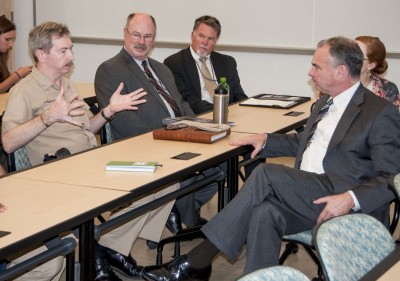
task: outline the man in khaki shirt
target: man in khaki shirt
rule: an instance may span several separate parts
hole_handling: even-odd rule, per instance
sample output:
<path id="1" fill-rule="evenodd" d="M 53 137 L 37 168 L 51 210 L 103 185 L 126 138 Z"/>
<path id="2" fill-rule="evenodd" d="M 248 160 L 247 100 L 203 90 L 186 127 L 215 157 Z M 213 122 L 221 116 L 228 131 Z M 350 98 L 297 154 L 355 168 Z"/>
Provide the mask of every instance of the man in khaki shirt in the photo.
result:
<path id="1" fill-rule="evenodd" d="M 117 113 L 126 110 L 138 110 L 137 105 L 147 102 L 141 98 L 147 94 L 142 88 L 128 94 L 120 95 L 124 85 L 121 83 L 110 99 L 109 104 L 97 115 L 90 114 L 88 105 L 78 96 L 76 88 L 65 76 L 72 69 L 74 57 L 72 51 L 73 46 L 68 29 L 65 25 L 52 22 L 46 22 L 34 28 L 29 35 L 29 43 L 33 57 L 36 63 L 29 75 L 12 88 L 3 117 L 2 130 L 3 147 L 6 152 L 11 153 L 22 147 L 26 148 L 31 164 L 35 165 L 43 162 L 44 154 L 54 155 L 57 150 L 63 147 L 74 153 L 97 146 L 94 134 L 108 121 Z M 140 270 L 131 256 L 124 256 L 116 251 L 98 245 L 95 255 L 96 259 L 96 280 L 122 280 L 116 276 L 107 263 L 110 255 L 126 266 L 131 266 L 128 274 L 140 276 Z M 16 280 L 58 280 L 62 272 L 62 257 L 58 257 L 30 271 Z M 47 249 L 42 246 L 11 262 L 10 265 L 19 263 Z M 166 216 L 170 213 L 168 209 Z M 104 252 L 104 256 L 100 256 Z"/>

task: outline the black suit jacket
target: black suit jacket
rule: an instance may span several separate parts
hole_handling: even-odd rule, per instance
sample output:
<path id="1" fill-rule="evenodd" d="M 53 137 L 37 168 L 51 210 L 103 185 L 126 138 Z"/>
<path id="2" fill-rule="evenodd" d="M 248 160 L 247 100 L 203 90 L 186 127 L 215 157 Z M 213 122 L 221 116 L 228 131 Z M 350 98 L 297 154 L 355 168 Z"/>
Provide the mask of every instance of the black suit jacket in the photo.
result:
<path id="1" fill-rule="evenodd" d="M 206 101 L 202 100 L 199 76 L 197 67 L 195 61 L 192 56 L 189 47 L 178 52 L 166 58 L 164 62 L 171 70 L 174 75 L 177 87 L 184 101 L 188 102 L 193 110 L 197 114 L 203 113 L 213 109 L 213 105 Z M 236 102 L 247 98 L 241 86 L 235 59 L 233 57 L 221 54 L 217 52 L 212 52 L 210 57 L 218 82 L 222 76 L 227 78 L 227 82 L 230 87 L 230 92 L 229 103 Z"/>
<path id="2" fill-rule="evenodd" d="M 360 84 L 345 110 L 335 130 L 328 146 L 327 152 L 323 160 L 323 165 L 326 175 L 332 183 L 333 188 L 332 194 L 340 194 L 352 189 L 359 202 L 363 213 L 373 213 L 377 210 L 387 207 L 390 201 L 394 199 L 394 194 L 388 186 L 388 181 L 391 175 L 399 173 L 400 169 L 400 115 L 397 108 L 382 98 L 375 95 Z M 303 132 L 299 134 L 289 134 L 285 135 L 269 134 L 267 143 L 262 153 L 265 157 L 288 156 L 296 156 L 295 168 L 299 168 L 302 155 L 306 147 L 306 141 L 313 123 L 320 109 L 326 102 L 329 96 L 325 94 L 316 104 Z"/>
<path id="3" fill-rule="evenodd" d="M 162 127 L 162 119 L 166 117 L 170 117 L 168 110 L 160 96 L 138 64 L 134 60 L 123 48 L 116 56 L 104 62 L 98 67 L 95 77 L 95 91 L 100 107 L 108 106 L 110 98 L 117 88 L 120 82 L 124 83 L 123 93 L 129 93 L 143 87 L 147 94 L 145 97 L 146 103 L 139 105 L 138 111 L 124 111 L 117 113 L 114 119 L 110 122 L 113 138 L 118 139 L 126 137 L 134 136 L 148 132 L 158 128 Z M 184 102 L 174 82 L 174 78 L 170 70 L 165 65 L 148 57 L 149 64 L 177 104 L 183 116 L 195 116 L 188 103 Z"/>

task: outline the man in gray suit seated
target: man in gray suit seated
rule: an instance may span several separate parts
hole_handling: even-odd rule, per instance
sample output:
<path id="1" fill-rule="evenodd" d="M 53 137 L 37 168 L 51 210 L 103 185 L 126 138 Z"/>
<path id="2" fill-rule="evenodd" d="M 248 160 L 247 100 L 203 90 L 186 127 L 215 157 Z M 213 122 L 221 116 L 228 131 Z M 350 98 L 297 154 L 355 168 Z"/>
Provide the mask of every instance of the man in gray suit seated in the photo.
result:
<path id="1" fill-rule="evenodd" d="M 221 251 L 228 259 L 235 260 L 246 243 L 247 259 L 244 274 L 258 269 L 278 264 L 282 236 L 308 230 L 315 225 L 332 217 L 353 212 L 360 212 L 372 215 L 387 225 L 389 218 L 389 203 L 395 198 L 393 193 L 388 187 L 389 177 L 400 172 L 400 116 L 396 107 L 363 87 L 359 80 L 361 67 L 363 63 L 363 54 L 355 41 L 340 36 L 319 42 L 312 61 L 312 67 L 309 74 L 317 90 L 326 93 L 317 102 L 303 132 L 299 134 L 263 134 L 246 137 L 231 141 L 232 146 L 251 145 L 255 148 L 252 157 L 260 153 L 262 157 L 294 156 L 296 160 L 294 168 L 273 164 L 260 164 L 253 172 L 234 199 L 202 229 L 207 239 L 188 253 L 162 266 L 152 266 L 144 268 L 142 274 L 146 280 L 208 280 L 211 273 L 211 261 Z"/>
<path id="2" fill-rule="evenodd" d="M 110 98 L 110 90 L 120 83 L 124 83 L 124 92 L 128 92 L 142 88 L 147 92 L 146 101 L 137 112 L 125 111 L 120 113 L 110 122 L 111 130 L 114 139 L 136 136 L 163 127 L 162 119 L 168 117 L 195 116 L 188 103 L 183 101 L 174 81 L 174 77 L 170 70 L 163 64 L 147 56 L 153 50 L 156 33 L 156 21 L 151 15 L 136 13 L 128 15 L 124 31 L 124 46 L 118 54 L 100 65 L 95 75 L 95 89 L 98 100 L 101 107 L 106 106 Z M 178 199 L 167 222 L 167 226 L 174 234 L 181 229 L 180 222 L 176 215 L 181 215 L 183 223 L 189 227 L 206 223 L 200 216 L 200 207 L 211 199 L 217 191 L 217 184 L 211 184 L 195 192 Z M 181 183 L 181 188 L 203 176 L 199 175 L 186 180 Z M 210 173 L 215 169 L 208 169 L 202 173 Z"/>

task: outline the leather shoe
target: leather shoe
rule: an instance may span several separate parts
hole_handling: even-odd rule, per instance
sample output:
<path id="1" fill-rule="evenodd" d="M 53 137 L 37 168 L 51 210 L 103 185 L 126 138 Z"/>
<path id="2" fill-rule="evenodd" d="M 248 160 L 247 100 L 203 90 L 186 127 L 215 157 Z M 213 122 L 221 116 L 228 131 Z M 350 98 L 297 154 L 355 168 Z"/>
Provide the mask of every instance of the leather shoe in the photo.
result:
<path id="1" fill-rule="evenodd" d="M 141 272 L 143 268 L 142 266 L 138 266 L 135 260 L 131 255 L 125 256 L 120 253 L 113 250 L 109 248 L 106 249 L 107 256 L 107 260 L 109 264 L 113 269 L 126 276 L 132 278 L 140 278 L 141 280 Z"/>
<path id="2" fill-rule="evenodd" d="M 142 276 L 145 280 L 152 281 L 180 281 L 187 280 L 208 281 L 211 274 L 212 265 L 208 265 L 206 268 L 199 269 L 193 268 L 191 264 L 189 263 L 186 255 L 182 255 L 174 259 L 168 263 L 164 264 L 160 266 L 150 266 L 144 267 L 142 272 Z"/>
<path id="3" fill-rule="evenodd" d="M 174 205 L 171 211 L 167 220 L 166 225 L 167 229 L 174 235 L 175 235 L 180 231 L 182 230 L 181 218 L 179 213 L 175 205 Z"/>
<path id="4" fill-rule="evenodd" d="M 100 258 L 95 258 L 94 264 L 95 262 L 95 281 L 122 281 L 113 271 L 105 258 L 101 258 L 99 257 Z"/>

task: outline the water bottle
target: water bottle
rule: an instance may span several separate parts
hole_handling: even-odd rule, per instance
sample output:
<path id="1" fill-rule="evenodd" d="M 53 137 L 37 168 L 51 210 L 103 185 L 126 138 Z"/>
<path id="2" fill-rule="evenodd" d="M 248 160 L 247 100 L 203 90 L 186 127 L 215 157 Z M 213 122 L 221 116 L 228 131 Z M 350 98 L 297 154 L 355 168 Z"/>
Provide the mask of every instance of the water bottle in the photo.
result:
<path id="1" fill-rule="evenodd" d="M 217 124 L 227 124 L 228 122 L 228 115 L 229 93 L 229 86 L 226 82 L 226 78 L 225 77 L 221 77 L 220 79 L 220 83 L 217 87 L 214 92 L 213 103 L 213 122 Z"/>

